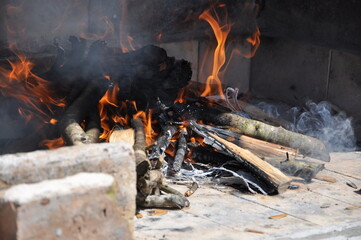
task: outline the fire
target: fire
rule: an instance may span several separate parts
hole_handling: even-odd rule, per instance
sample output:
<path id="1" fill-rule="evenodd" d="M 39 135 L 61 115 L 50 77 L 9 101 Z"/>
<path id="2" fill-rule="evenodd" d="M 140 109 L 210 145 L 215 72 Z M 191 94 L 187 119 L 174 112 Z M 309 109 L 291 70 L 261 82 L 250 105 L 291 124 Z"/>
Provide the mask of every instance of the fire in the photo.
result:
<path id="1" fill-rule="evenodd" d="M 153 143 L 154 139 L 157 135 L 152 126 L 154 122 L 152 120 L 152 110 L 149 110 L 148 113 L 141 111 L 137 111 L 137 107 L 135 101 L 126 101 L 119 103 L 117 97 L 120 90 L 119 86 L 114 86 L 113 88 L 108 90 L 101 99 L 98 104 L 98 108 L 100 115 L 101 129 L 102 127 L 103 131 L 99 138 L 102 140 L 109 141 L 110 136 L 114 129 L 115 124 L 119 124 L 121 126 L 125 128 L 130 128 L 130 116 L 129 112 L 127 108 L 130 107 L 135 111 L 138 112 L 132 116 L 134 118 L 140 118 L 143 122 L 146 138 L 146 144 L 149 145 Z M 114 108 L 114 111 L 110 111 L 110 108 Z"/>
<path id="2" fill-rule="evenodd" d="M 214 52 L 214 58 L 212 70 L 212 74 L 207 78 L 206 87 L 201 96 L 207 96 L 217 94 L 223 98 L 224 98 L 224 95 L 221 81 L 219 77 L 219 72 L 226 60 L 225 44 L 229 33 L 231 29 L 231 24 L 225 24 L 224 26 L 220 26 L 216 19 L 213 17 L 210 9 L 203 12 L 199 17 L 199 19 L 207 21 L 211 26 L 216 38 L 217 42 L 217 46 Z"/>
<path id="3" fill-rule="evenodd" d="M 103 97 L 100 100 L 98 104 L 98 108 L 100 117 L 100 124 L 103 131 L 99 138 L 101 139 L 99 140 L 104 140 L 109 141 L 110 133 L 111 135 L 112 130 L 110 127 L 109 122 L 108 111 L 106 106 L 109 105 L 116 107 L 119 107 L 117 103 L 117 97 L 119 90 L 120 90 L 118 86 L 115 86 L 111 89 L 107 90 Z M 106 76 L 107 79 L 110 80 L 110 78 Z"/>
<path id="4" fill-rule="evenodd" d="M 53 106 L 61 107 L 65 107 L 64 100 L 53 98 L 54 93 L 51 89 L 51 84 L 46 80 L 38 76 L 31 72 L 34 64 L 21 55 L 19 53 L 17 56 L 19 60 L 18 62 L 8 60 L 12 70 L 0 67 L 0 79 L 1 95 L 8 97 L 13 97 L 17 99 L 23 104 L 18 110 L 19 114 L 24 117 L 27 122 L 34 118 L 37 118 L 48 124 L 51 118 L 50 116 L 54 114 L 53 110 Z"/>
<path id="5" fill-rule="evenodd" d="M 49 140 L 51 139 L 44 140 L 39 143 L 41 144 L 39 145 L 44 146 L 51 150 L 51 149 L 55 149 L 65 145 L 65 142 L 63 138 L 61 137 L 54 139 Z"/>
<path id="6" fill-rule="evenodd" d="M 257 28 L 256 32 L 253 33 L 252 36 L 247 38 L 246 41 L 250 43 L 251 45 L 251 50 L 249 54 L 244 54 L 244 57 L 248 58 L 252 58 L 255 54 L 260 44 L 260 30 Z"/>

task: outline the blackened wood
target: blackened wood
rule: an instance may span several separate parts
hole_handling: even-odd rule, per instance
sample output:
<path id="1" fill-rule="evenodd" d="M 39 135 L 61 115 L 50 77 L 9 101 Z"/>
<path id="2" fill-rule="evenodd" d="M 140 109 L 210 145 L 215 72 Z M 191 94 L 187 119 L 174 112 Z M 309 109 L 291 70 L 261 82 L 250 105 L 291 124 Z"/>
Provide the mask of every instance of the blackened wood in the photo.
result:
<path id="1" fill-rule="evenodd" d="M 214 146 L 221 149 L 236 160 L 238 161 L 248 170 L 255 176 L 263 181 L 269 188 L 268 194 L 275 194 L 284 192 L 287 189 L 291 179 L 283 174 L 281 171 L 275 168 L 255 155 L 249 151 L 241 148 L 234 144 L 223 139 L 212 133 L 208 132 L 204 129 L 192 121 L 190 125 L 195 132 L 207 139 L 207 144 Z"/>
<path id="2" fill-rule="evenodd" d="M 158 138 L 156 145 L 153 147 L 149 156 L 149 160 L 158 159 L 164 154 L 164 152 L 169 145 L 172 138 L 176 131 L 177 127 L 173 125 L 165 125 L 167 126 L 163 127 L 162 133 L 163 135 L 162 136 Z"/>
<path id="3" fill-rule="evenodd" d="M 185 129 L 182 129 L 178 141 L 178 145 L 176 154 L 174 160 L 173 165 L 171 170 L 172 174 L 173 175 L 179 172 L 182 166 L 183 161 L 187 151 L 187 141 L 186 137 L 187 133 Z"/>

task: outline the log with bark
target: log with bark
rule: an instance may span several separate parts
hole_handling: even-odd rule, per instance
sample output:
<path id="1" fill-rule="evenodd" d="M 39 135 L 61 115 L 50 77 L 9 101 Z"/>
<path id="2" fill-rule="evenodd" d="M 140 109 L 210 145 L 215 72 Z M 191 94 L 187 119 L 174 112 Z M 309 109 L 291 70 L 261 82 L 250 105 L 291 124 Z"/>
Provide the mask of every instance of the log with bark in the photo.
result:
<path id="1" fill-rule="evenodd" d="M 224 113 L 217 116 L 215 120 L 217 124 L 223 125 L 227 125 L 232 127 L 237 130 L 238 133 L 253 137 L 281 145 L 288 146 L 292 148 L 299 149 L 300 153 L 325 161 L 329 161 L 330 157 L 328 152 L 324 144 L 318 139 L 301 134 L 289 131 L 281 127 L 277 127 L 271 126 L 259 121 L 249 119 L 230 113 Z"/>

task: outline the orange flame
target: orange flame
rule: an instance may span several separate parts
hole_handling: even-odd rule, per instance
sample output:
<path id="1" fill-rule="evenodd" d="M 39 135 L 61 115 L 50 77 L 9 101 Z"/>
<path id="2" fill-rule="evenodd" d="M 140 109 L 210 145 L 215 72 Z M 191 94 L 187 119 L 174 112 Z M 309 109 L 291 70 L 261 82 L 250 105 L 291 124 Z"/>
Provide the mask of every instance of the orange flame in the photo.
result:
<path id="1" fill-rule="evenodd" d="M 50 116 L 54 114 L 53 111 L 52 106 L 65 107 L 64 100 L 59 100 L 52 97 L 54 94 L 48 81 L 39 77 L 33 73 L 31 71 L 34 65 L 22 55 L 17 54 L 19 61 L 17 62 L 8 61 L 11 67 L 11 70 L 0 67 L 0 93 L 4 96 L 17 98 L 24 106 L 18 109 L 19 114 L 23 116 L 27 122 L 34 117 L 38 118 L 47 123 L 50 121 Z"/>
<path id="2" fill-rule="evenodd" d="M 249 54 L 244 56 L 244 57 L 248 58 L 252 58 L 255 54 L 260 44 L 260 31 L 258 27 L 256 31 L 256 32 L 253 33 L 252 36 L 247 38 L 246 41 L 250 43 L 251 45 L 251 50 Z"/>
<path id="3" fill-rule="evenodd" d="M 209 8 L 203 12 L 199 17 L 199 19 L 207 21 L 211 26 L 216 38 L 217 42 L 217 46 L 214 52 L 214 59 L 213 63 L 212 74 L 207 78 L 206 87 L 201 96 L 207 96 L 217 94 L 224 98 L 224 94 L 222 89 L 222 85 L 221 81 L 219 77 L 219 72 L 226 60 L 226 56 L 225 47 L 226 40 L 231 29 L 231 24 L 225 24 L 224 26 L 220 26 L 216 19 L 212 15 Z"/>
<path id="4" fill-rule="evenodd" d="M 157 135 L 157 133 L 153 130 L 152 125 L 152 110 L 149 110 L 148 114 L 147 114 L 143 111 L 139 111 L 132 117 L 135 118 L 139 118 L 142 120 L 146 137 L 146 145 L 148 146 L 154 143 L 154 139 Z"/>
<path id="5" fill-rule="evenodd" d="M 108 89 L 104 95 L 100 100 L 98 104 L 98 108 L 100 116 L 100 124 L 103 131 L 99 138 L 103 140 L 109 141 L 109 138 L 112 131 L 112 129 L 110 129 L 109 122 L 108 112 L 106 107 L 107 105 L 111 105 L 115 107 L 118 107 L 117 102 L 117 96 L 120 90 L 118 86 L 114 86 L 112 89 Z M 106 78 L 110 79 L 107 77 L 106 77 Z"/>
<path id="6" fill-rule="evenodd" d="M 49 140 L 51 139 L 44 140 L 40 142 L 40 146 L 44 146 L 51 150 L 51 149 L 55 149 L 60 147 L 65 146 L 65 142 L 63 138 L 61 137 L 54 139 Z"/>

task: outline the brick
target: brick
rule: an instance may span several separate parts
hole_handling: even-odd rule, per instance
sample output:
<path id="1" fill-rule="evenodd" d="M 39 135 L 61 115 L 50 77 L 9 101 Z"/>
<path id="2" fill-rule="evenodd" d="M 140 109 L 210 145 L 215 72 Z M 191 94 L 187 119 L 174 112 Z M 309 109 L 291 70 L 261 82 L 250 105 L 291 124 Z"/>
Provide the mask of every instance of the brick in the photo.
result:
<path id="1" fill-rule="evenodd" d="M 20 184 L 0 192 L 0 233 L 1 239 L 6 240 L 14 239 L 23 240 L 54 239 L 131 239 L 133 238 L 133 229 L 127 218 L 135 216 L 125 216 L 118 204 L 114 195 L 115 189 L 115 180 L 111 175 L 99 173 L 80 173 L 73 176 L 55 180 L 49 180 L 33 184 Z"/>

